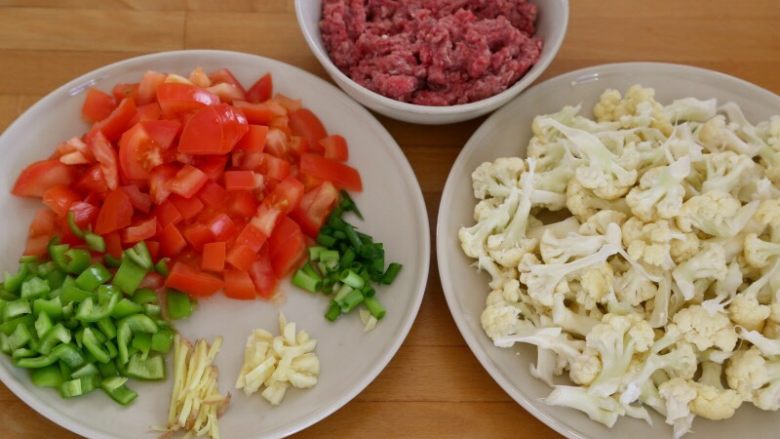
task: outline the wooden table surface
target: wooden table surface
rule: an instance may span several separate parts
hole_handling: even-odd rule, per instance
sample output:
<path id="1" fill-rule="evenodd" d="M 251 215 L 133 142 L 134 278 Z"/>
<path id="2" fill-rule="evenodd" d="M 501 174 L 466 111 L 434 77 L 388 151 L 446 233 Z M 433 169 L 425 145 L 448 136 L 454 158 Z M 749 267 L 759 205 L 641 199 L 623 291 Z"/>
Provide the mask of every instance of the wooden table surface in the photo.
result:
<path id="1" fill-rule="evenodd" d="M 200 48 L 223 49 L 259 54 L 290 63 L 325 78 L 325 74 L 299 33 L 291 0 L 0 0 L 0 130 L 4 129 L 31 104 L 60 85 L 88 71 L 119 60 L 151 52 Z M 449 314 L 438 277 L 434 255 L 425 299 L 410 335 L 386 370 L 352 402 L 321 422 L 300 433 L 297 437 L 488 437 L 547 438 L 561 437 L 524 411 L 495 384 L 468 349 Z M 543 79 L 581 67 L 609 62 L 647 60 L 689 64 L 730 73 L 780 94 L 780 3 L 776 0 L 727 1 L 723 0 L 657 0 L 573 0 L 567 39 Z M 460 149 L 483 119 L 447 126 L 431 127 L 411 125 L 379 117 L 403 149 L 421 182 L 431 221 L 436 220 L 440 196 L 449 169 Z M 0 438 L 67 438 L 78 437 L 35 413 L 0 383 Z"/>

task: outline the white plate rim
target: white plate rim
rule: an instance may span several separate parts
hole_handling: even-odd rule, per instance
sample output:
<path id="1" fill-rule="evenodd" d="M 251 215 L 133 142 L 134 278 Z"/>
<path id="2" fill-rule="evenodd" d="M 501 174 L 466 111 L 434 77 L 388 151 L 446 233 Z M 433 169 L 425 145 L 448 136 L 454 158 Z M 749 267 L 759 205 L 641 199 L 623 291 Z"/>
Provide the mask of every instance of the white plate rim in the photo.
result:
<path id="1" fill-rule="evenodd" d="M 441 284 L 450 313 L 466 343 L 483 368 L 500 387 L 516 402 L 532 415 L 553 430 L 569 439 L 594 439 L 568 427 L 554 416 L 537 409 L 524 394 L 498 371 L 477 339 L 476 335 L 469 328 L 454 292 L 457 287 L 451 283 L 450 271 L 447 261 L 448 257 L 440 257 L 446 252 L 445 241 L 450 238 L 444 229 L 446 210 L 445 202 L 450 199 L 455 186 L 453 182 L 461 176 L 455 174 L 454 170 L 460 167 L 472 150 L 476 149 L 478 145 L 477 141 L 503 113 L 507 112 L 515 101 L 528 99 L 550 87 L 596 80 L 601 73 L 608 69 L 610 75 L 621 74 L 621 69 L 664 69 L 697 74 L 733 82 L 743 87 L 750 88 L 757 92 L 773 95 L 780 99 L 778 95 L 764 88 L 743 79 L 720 72 L 699 67 L 673 63 L 639 61 L 601 64 L 587 67 L 564 73 L 546 80 L 529 88 L 483 121 L 464 146 L 450 169 L 442 194 L 437 217 L 436 234 L 436 243 L 437 265 Z"/>
<path id="2" fill-rule="evenodd" d="M 309 77 L 320 86 L 342 95 L 348 100 L 355 110 L 364 114 L 370 122 L 371 126 L 367 127 L 383 138 L 387 144 L 393 146 L 389 152 L 402 168 L 401 179 L 412 181 L 417 190 L 412 195 L 417 213 L 417 220 L 421 225 L 423 255 L 418 262 L 422 267 L 413 292 L 415 298 L 411 303 L 413 312 L 407 314 L 391 346 L 363 378 L 354 385 L 332 405 L 310 413 L 285 429 L 279 429 L 269 433 L 273 435 L 287 436 L 300 431 L 313 425 L 335 412 L 353 399 L 369 385 L 385 368 L 393 358 L 408 335 L 417 316 L 427 287 L 430 264 L 430 224 L 420 184 L 410 164 L 397 142 L 372 114 L 337 87 L 311 73 L 300 68 L 268 57 L 236 51 L 195 49 L 160 52 L 128 58 L 97 68 L 78 77 L 57 88 L 39 100 L 20 115 L 0 135 L 0 145 L 7 133 L 24 119 L 46 107 L 59 96 L 89 84 L 90 80 L 101 76 L 112 70 L 137 63 L 153 63 L 158 59 L 176 56 L 208 57 L 213 56 L 236 56 L 252 58 L 263 63 L 283 65 Z M 62 427 L 85 437 L 120 439 L 119 436 L 107 435 L 81 423 L 62 413 L 55 407 L 46 404 L 38 399 L 13 378 L 2 364 L 0 364 L 0 380 L 11 392 L 39 414 Z"/>

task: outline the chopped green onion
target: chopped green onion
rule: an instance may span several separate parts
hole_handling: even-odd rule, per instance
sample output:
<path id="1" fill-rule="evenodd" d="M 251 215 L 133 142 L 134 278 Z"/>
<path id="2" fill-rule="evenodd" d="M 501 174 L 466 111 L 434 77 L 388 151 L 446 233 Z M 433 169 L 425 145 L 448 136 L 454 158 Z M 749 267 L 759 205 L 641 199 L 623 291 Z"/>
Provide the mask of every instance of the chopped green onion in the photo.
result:
<path id="1" fill-rule="evenodd" d="M 353 290 L 348 294 L 340 301 L 336 300 L 340 307 L 343 313 L 348 313 L 352 311 L 355 307 L 364 301 L 364 297 L 360 290 Z"/>
<path id="2" fill-rule="evenodd" d="M 330 304 L 328 309 L 325 315 L 325 318 L 330 321 L 334 321 L 338 319 L 342 312 L 341 311 L 341 307 L 334 301 L 333 300 Z"/>
<path id="3" fill-rule="evenodd" d="M 303 269 L 297 270 L 292 279 L 292 283 L 296 286 L 310 292 L 316 292 L 318 289 L 321 281 L 312 276 Z"/>
<path id="4" fill-rule="evenodd" d="M 385 308 L 382 305 L 375 297 L 366 297 L 363 302 L 368 310 L 373 316 L 379 320 L 385 316 L 386 312 Z"/>
<path id="5" fill-rule="evenodd" d="M 320 246 L 313 246 L 308 249 L 309 255 L 309 260 L 315 262 L 319 260 L 320 252 L 328 250 L 324 247 Z"/>
<path id="6" fill-rule="evenodd" d="M 363 220 L 364 218 L 361 212 L 354 201 L 351 197 L 346 191 L 342 190 L 340 193 L 341 197 L 341 201 L 340 205 L 344 211 L 350 211 L 354 213 L 359 219 Z"/>
<path id="7" fill-rule="evenodd" d="M 365 284 L 365 280 L 352 270 L 345 270 L 339 275 L 339 280 L 343 283 L 353 288 L 358 289 L 362 288 Z"/>
<path id="8" fill-rule="evenodd" d="M 317 242 L 318 243 L 325 247 L 329 247 L 333 246 L 336 242 L 336 238 L 323 233 L 319 233 L 316 240 Z"/>
<path id="9" fill-rule="evenodd" d="M 403 265 L 394 262 L 389 265 L 382 278 L 381 282 L 387 285 L 392 284 L 400 272 Z"/>

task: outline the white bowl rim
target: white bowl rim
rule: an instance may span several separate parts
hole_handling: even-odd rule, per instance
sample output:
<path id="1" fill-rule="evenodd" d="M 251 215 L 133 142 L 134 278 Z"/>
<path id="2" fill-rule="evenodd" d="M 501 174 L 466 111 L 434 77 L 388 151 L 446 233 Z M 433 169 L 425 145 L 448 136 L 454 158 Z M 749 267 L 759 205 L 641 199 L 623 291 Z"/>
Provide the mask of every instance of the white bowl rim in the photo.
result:
<path id="1" fill-rule="evenodd" d="M 780 96 L 767 89 L 735 76 L 704 68 L 674 63 L 635 61 L 609 63 L 590 66 L 564 73 L 546 80 L 529 88 L 498 111 L 489 116 L 472 135 L 462 149 L 452 166 L 443 190 L 437 216 L 436 237 L 436 252 L 437 256 L 445 253 L 445 240 L 449 239 L 444 229 L 445 201 L 450 199 L 456 177 L 452 172 L 465 159 L 468 152 L 473 148 L 472 139 L 476 138 L 487 129 L 491 120 L 499 117 L 500 111 L 507 111 L 513 101 L 544 87 L 591 80 L 597 77 L 599 73 L 606 69 L 669 69 L 696 73 L 734 82 L 758 92 L 772 94 L 780 99 Z M 446 301 L 451 315 L 469 348 L 484 369 L 501 388 L 526 411 L 556 432 L 570 439 L 595 439 L 569 428 L 555 417 L 536 408 L 519 388 L 515 386 L 496 369 L 482 347 L 475 334 L 471 332 L 465 320 L 465 313 L 461 312 L 454 292 L 456 288 L 450 281 L 447 275 L 450 271 L 443 257 L 437 257 L 439 275 Z"/>
<path id="2" fill-rule="evenodd" d="M 346 97 L 357 109 L 365 114 L 386 142 L 396 147 L 391 152 L 402 165 L 403 173 L 401 177 L 415 182 L 418 189 L 412 196 L 421 220 L 425 226 L 421 228 L 423 242 L 424 256 L 419 262 L 422 266 L 422 275 L 413 292 L 416 296 L 411 304 L 414 312 L 407 314 L 391 346 L 362 379 L 332 405 L 311 413 L 281 432 L 282 436 L 288 436 L 311 426 L 329 416 L 352 400 L 377 378 L 393 358 L 407 337 L 417 316 L 427 288 L 430 264 L 430 224 L 426 207 L 419 182 L 401 148 L 389 133 L 370 112 L 350 98 L 339 88 L 309 72 L 295 66 L 270 58 L 249 53 L 235 51 L 198 49 L 190 50 L 181 50 L 158 52 L 124 59 L 85 73 L 50 92 L 18 116 L 0 135 L 0 144 L 6 132 L 10 131 L 22 118 L 45 107 L 57 96 L 78 88 L 94 78 L 105 74 L 126 64 L 143 63 L 152 63 L 157 59 L 175 56 L 233 56 L 252 57 L 271 64 L 282 64 L 309 76 L 324 87 L 330 88 Z M 25 389 L 4 367 L 0 364 L 0 379 L 12 393 L 41 415 L 60 426 L 85 437 L 106 437 L 105 434 L 81 423 L 62 413 L 55 407 L 47 405 Z"/>
<path id="3" fill-rule="evenodd" d="M 538 62 L 533 65 L 510 87 L 490 97 L 469 103 L 444 106 L 437 106 L 413 104 L 396 100 L 380 94 L 356 82 L 339 69 L 332 61 L 327 53 L 321 50 L 314 37 L 303 24 L 303 18 L 300 4 L 306 0 L 295 0 L 295 7 L 297 20 L 302 33 L 310 49 L 329 74 L 336 75 L 338 79 L 354 86 L 360 91 L 378 103 L 396 110 L 419 114 L 442 115 L 451 115 L 475 111 L 487 107 L 496 107 L 501 106 L 507 95 L 515 95 L 530 86 L 549 66 L 555 58 L 566 36 L 569 19 L 569 0 L 563 0 L 562 30 L 558 39 L 553 40 L 553 45 L 548 47 L 551 55 L 542 62 Z M 545 40 L 543 50 L 547 47 Z"/>

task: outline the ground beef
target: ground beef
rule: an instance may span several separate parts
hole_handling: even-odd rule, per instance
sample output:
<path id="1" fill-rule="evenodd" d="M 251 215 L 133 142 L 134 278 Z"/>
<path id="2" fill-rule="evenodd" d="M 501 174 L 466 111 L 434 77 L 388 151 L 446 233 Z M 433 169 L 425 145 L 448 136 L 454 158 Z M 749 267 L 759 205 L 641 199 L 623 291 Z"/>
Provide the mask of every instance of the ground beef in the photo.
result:
<path id="1" fill-rule="evenodd" d="M 325 47 L 336 66 L 358 83 L 385 96 L 401 101 L 424 105 L 448 105 L 469 103 L 495 95 L 515 83 L 539 58 L 543 41 L 533 36 L 537 7 L 526 0 L 324 0 L 320 28 Z"/>

